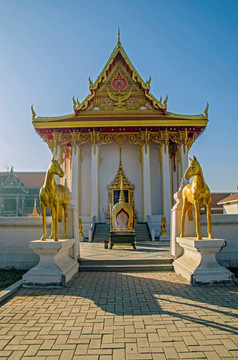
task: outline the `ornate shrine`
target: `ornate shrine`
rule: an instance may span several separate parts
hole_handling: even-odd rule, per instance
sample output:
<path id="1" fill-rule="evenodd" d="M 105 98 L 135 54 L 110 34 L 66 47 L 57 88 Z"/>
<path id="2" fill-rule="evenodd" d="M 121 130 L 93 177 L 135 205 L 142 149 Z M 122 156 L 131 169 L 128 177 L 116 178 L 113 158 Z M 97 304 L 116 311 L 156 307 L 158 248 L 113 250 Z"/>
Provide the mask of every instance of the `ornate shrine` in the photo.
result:
<path id="1" fill-rule="evenodd" d="M 167 220 L 169 229 L 170 217 L 170 210 L 173 204 L 173 193 L 177 191 L 183 174 L 188 164 L 188 152 L 196 138 L 206 127 L 208 120 L 208 103 L 204 112 L 197 115 L 182 115 L 169 112 L 167 108 L 168 97 L 156 99 L 151 92 L 151 76 L 146 82 L 142 79 L 134 67 L 120 42 L 120 34 L 118 34 L 118 41 L 104 68 L 94 82 L 89 76 L 89 95 L 81 102 L 73 96 L 73 114 L 57 117 L 37 117 L 32 105 L 32 114 L 33 126 L 49 147 L 53 155 L 58 156 L 63 168 L 69 189 L 74 193 L 78 210 L 83 222 L 103 222 L 108 220 L 108 195 L 113 204 L 116 189 L 114 179 L 117 173 L 118 155 L 118 149 L 121 149 L 123 156 L 123 167 L 134 190 L 128 186 L 128 202 L 134 201 L 138 220 L 146 222 L 149 218 L 155 222 L 164 215 Z M 65 184 L 65 178 L 60 181 Z"/>

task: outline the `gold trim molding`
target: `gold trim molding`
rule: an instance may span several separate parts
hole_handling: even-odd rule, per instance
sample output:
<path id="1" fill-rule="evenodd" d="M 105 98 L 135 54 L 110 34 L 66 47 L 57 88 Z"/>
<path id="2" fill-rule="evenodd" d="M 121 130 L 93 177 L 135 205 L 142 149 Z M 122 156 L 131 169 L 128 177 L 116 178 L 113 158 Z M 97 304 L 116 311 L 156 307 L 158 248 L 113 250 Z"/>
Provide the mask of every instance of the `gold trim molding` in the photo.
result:
<path id="1" fill-rule="evenodd" d="M 110 144 L 116 141 L 120 147 L 127 141 L 131 144 L 138 145 L 141 147 L 145 145 L 145 151 L 147 151 L 147 146 L 149 146 L 151 142 L 153 142 L 161 146 L 163 145 L 167 146 L 171 142 L 176 144 L 180 146 L 183 145 L 187 148 L 187 151 L 189 151 L 196 138 L 199 134 L 190 132 L 187 129 L 179 131 L 169 131 L 167 129 L 157 132 L 152 132 L 147 130 L 136 133 L 103 133 L 94 130 L 88 133 L 76 132 L 75 130 L 69 133 L 64 133 L 55 131 L 51 133 L 51 139 L 48 138 L 48 135 L 43 135 L 43 138 L 49 147 L 52 153 L 55 151 L 57 153 L 58 146 L 63 152 L 70 145 L 75 151 L 77 146 L 80 146 L 88 142 L 96 149 L 96 145 L 100 146 Z"/>

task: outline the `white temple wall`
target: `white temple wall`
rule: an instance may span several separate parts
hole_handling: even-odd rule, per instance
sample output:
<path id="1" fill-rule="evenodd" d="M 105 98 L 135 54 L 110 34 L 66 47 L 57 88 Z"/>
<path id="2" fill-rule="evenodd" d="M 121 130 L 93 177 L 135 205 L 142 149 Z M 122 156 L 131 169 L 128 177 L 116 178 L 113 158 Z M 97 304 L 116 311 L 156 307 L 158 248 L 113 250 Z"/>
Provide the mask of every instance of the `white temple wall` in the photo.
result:
<path id="1" fill-rule="evenodd" d="M 108 208 L 108 194 L 107 185 L 111 184 L 115 177 L 119 166 L 119 145 L 115 142 L 111 143 L 113 144 L 107 145 L 102 145 L 100 155 L 101 161 L 99 171 L 100 174 L 99 179 L 99 205 L 100 203 L 99 210 L 99 222 L 105 222 L 105 212 Z"/>
<path id="2" fill-rule="evenodd" d="M 152 205 L 152 215 L 160 215 L 163 213 L 162 206 L 161 182 L 161 165 L 159 156 L 160 156 L 158 145 L 154 143 L 153 142 L 150 146 L 150 163 L 151 179 L 151 183 Z"/>
<path id="3" fill-rule="evenodd" d="M 137 212 L 137 220 L 138 222 L 142 221 L 142 197 L 143 193 L 142 188 L 142 167 L 140 161 L 139 162 L 140 156 L 140 150 L 138 145 L 134 145 L 127 142 L 125 142 L 122 147 L 122 164 L 125 174 L 127 178 L 131 183 L 131 184 L 135 186 L 134 194 L 135 208 Z"/>
<path id="4" fill-rule="evenodd" d="M 90 201 L 91 179 L 91 144 L 87 143 L 81 146 L 81 161 L 82 159 L 81 166 L 81 176 L 79 202 L 79 216 L 90 216 Z"/>

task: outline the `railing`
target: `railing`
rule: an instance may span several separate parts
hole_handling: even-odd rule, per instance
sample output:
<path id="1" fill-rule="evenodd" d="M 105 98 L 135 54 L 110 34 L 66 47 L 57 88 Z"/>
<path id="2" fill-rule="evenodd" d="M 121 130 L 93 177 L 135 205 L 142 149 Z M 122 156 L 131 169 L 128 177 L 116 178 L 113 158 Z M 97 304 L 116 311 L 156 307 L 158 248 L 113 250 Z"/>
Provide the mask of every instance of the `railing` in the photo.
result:
<path id="1" fill-rule="evenodd" d="M 152 225 L 151 217 L 148 215 L 146 217 L 148 227 L 152 241 L 155 241 L 155 231 Z"/>
<path id="2" fill-rule="evenodd" d="M 95 229 L 96 221 L 96 216 L 93 216 L 92 219 L 91 226 L 89 230 L 89 242 L 92 242 Z"/>

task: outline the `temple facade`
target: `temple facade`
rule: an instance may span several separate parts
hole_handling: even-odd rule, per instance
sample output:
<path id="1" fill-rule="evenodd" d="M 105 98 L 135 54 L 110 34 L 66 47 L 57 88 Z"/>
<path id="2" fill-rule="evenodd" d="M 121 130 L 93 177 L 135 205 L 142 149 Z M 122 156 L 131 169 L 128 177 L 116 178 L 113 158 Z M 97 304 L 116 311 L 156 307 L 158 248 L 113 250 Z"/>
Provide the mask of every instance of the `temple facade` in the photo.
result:
<path id="1" fill-rule="evenodd" d="M 143 80 L 134 67 L 120 42 L 120 37 L 118 33 L 118 41 L 109 59 L 97 79 L 93 82 L 89 77 L 89 95 L 81 102 L 73 97 L 73 113 L 65 116 L 55 117 L 37 117 L 32 106 L 32 118 L 34 128 L 46 143 L 54 156 L 59 158 L 66 176 L 60 182 L 67 185 L 74 195 L 75 205 L 83 222 L 83 229 L 89 228 L 92 224 L 109 221 L 109 212 L 110 204 L 114 205 L 119 200 L 120 182 L 122 177 L 126 201 L 134 206 L 136 222 L 148 222 L 158 236 L 161 216 L 165 216 L 169 226 L 170 220 L 170 211 L 173 204 L 173 195 L 180 185 L 182 176 L 188 165 L 188 153 L 194 141 L 205 128 L 208 121 L 208 104 L 203 114 L 193 115 L 183 115 L 171 113 L 167 109 L 168 96 L 164 99 L 156 99 L 152 94 L 150 88 L 151 77 L 147 82 Z"/>

